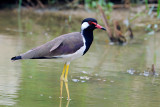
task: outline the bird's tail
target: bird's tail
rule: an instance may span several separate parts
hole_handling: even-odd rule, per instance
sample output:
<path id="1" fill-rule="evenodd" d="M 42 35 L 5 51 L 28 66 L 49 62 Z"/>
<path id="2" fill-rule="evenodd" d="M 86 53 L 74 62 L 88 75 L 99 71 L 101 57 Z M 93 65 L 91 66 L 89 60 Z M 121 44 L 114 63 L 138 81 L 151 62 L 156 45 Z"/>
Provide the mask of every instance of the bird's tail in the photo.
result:
<path id="1" fill-rule="evenodd" d="M 11 60 L 14 60 L 12 61 L 22 59 L 22 57 L 20 56 L 14 56 L 16 57 L 12 57 Z"/>

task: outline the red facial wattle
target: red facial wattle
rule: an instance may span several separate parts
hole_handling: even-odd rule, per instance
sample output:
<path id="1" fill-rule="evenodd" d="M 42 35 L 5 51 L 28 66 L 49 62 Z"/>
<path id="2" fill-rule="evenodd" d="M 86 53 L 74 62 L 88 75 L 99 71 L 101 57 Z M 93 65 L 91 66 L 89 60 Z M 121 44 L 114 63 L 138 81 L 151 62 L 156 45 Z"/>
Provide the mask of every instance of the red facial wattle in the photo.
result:
<path id="1" fill-rule="evenodd" d="M 89 24 L 94 24 L 96 28 L 104 30 L 107 30 L 105 28 L 94 22 L 91 22 L 90 20 Z"/>

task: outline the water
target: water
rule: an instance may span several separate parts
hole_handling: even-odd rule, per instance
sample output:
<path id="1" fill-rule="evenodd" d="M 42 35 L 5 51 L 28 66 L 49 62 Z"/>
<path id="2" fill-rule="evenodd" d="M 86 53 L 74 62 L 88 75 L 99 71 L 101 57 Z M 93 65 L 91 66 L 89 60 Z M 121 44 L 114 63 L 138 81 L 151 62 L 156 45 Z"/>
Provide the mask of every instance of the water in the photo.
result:
<path id="1" fill-rule="evenodd" d="M 160 59 L 160 53 L 159 42 L 160 40 L 159 33 L 155 33 L 155 35 L 145 35 L 147 34 L 143 29 L 134 32 L 135 36 L 135 39 L 124 46 L 109 45 L 105 43 L 106 37 L 106 32 L 97 29 L 94 33 L 94 42 L 86 55 L 72 62 L 71 63 L 69 71 L 69 87 L 71 100 L 68 104 L 65 88 L 63 90 L 63 97 L 62 102 L 59 98 L 60 94 L 60 77 L 64 63 L 56 60 L 24 60 L 12 62 L 10 58 L 44 43 L 62 34 L 75 31 L 79 31 L 81 22 L 79 20 L 72 18 L 72 23 L 68 21 L 68 17 L 59 17 L 52 15 L 38 15 L 31 13 L 24 13 L 18 18 L 17 12 L 1 11 L 0 14 L 0 46 L 1 52 L 0 59 L 0 107 L 9 107 L 7 106 L 16 107 L 60 107 L 58 106 L 67 107 L 65 106 L 74 107 L 138 107 L 159 107 L 160 103 L 159 101 L 160 97 L 160 76 L 144 76 L 138 74 L 142 73 L 155 62 L 156 62 L 156 73 L 159 73 Z M 130 74 L 126 71 L 133 68 L 137 73 Z M 153 60 L 154 52 L 156 52 L 156 61 Z"/>

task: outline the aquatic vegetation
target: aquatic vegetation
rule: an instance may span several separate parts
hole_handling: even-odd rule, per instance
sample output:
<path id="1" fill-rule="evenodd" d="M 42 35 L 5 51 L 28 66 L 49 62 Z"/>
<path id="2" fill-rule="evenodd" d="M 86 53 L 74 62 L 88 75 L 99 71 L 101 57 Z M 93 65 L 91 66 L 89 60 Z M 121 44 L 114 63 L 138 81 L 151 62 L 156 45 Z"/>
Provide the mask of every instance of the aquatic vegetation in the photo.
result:
<path id="1" fill-rule="evenodd" d="M 122 34 L 121 27 L 118 22 L 118 21 L 115 20 L 113 23 L 114 23 L 114 34 L 116 38 L 118 43 L 120 44 L 118 45 L 122 45 L 127 42 L 127 41 L 124 35 Z"/>
<path id="2" fill-rule="evenodd" d="M 127 70 L 127 73 L 131 75 L 138 75 L 147 77 L 152 76 L 157 76 L 155 77 L 159 76 L 159 73 L 154 70 L 153 69 L 154 66 L 152 64 L 152 68 L 148 68 L 148 69 L 141 72 L 142 71 L 138 71 L 132 68 Z"/>
<path id="3" fill-rule="evenodd" d="M 157 11 L 157 18 L 160 19 L 160 0 L 158 0 L 158 4 Z"/>
<path id="4" fill-rule="evenodd" d="M 109 13 L 113 10 L 112 7 L 113 7 L 113 3 L 111 2 L 107 2 L 103 0 L 84 0 L 85 2 L 85 7 L 87 8 L 91 8 L 92 10 L 92 8 L 96 9 L 97 8 L 97 4 L 101 6 L 104 10 L 108 10 L 105 12 Z"/>
<path id="5" fill-rule="evenodd" d="M 145 0 L 146 9 L 149 9 L 148 2 L 148 0 Z"/>

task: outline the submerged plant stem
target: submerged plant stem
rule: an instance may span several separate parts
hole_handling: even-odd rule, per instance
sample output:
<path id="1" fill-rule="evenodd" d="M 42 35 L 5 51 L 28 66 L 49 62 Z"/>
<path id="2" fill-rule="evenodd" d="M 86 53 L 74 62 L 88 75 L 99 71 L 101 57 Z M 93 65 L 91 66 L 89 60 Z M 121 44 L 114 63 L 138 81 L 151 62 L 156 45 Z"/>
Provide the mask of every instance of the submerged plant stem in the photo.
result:
<path id="1" fill-rule="evenodd" d="M 22 0 L 19 0 L 18 12 L 20 13 L 21 11 Z"/>

